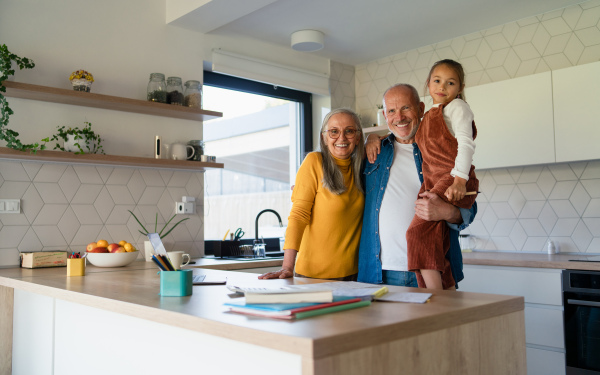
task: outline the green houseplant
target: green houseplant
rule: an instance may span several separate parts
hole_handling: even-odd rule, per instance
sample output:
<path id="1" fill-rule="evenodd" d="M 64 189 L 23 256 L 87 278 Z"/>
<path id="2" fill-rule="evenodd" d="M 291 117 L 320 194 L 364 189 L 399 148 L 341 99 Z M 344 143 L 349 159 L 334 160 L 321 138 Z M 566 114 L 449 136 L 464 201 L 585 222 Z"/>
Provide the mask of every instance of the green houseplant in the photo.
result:
<path id="1" fill-rule="evenodd" d="M 9 106 L 5 97 L 2 93 L 6 93 L 6 88 L 2 83 L 16 72 L 12 68 L 13 61 L 21 69 L 32 69 L 35 65 L 32 59 L 22 58 L 10 52 L 5 44 L 0 46 L 0 140 L 6 141 L 6 146 L 10 148 L 22 151 L 29 150 L 34 153 L 39 149 L 41 150 L 45 149 L 45 145 L 41 145 L 37 143 L 31 144 L 24 144 L 18 139 L 19 133 L 8 128 L 9 117 L 14 113 Z"/>
<path id="2" fill-rule="evenodd" d="M 75 154 L 86 154 L 84 153 L 94 154 L 99 153 L 104 154 L 102 143 L 102 138 L 91 129 L 92 124 L 88 122 L 84 122 L 85 126 L 82 128 L 61 126 L 63 127 L 57 127 L 57 132 L 52 136 L 41 140 L 44 142 L 57 141 L 62 138 L 64 147 L 57 142 L 55 145 L 54 149 L 58 149 L 64 151 L 74 151 L 71 148 L 67 149 L 67 143 L 74 140 L 73 148 L 79 151 L 75 151 Z"/>
<path id="3" fill-rule="evenodd" d="M 176 216 L 176 213 L 171 217 L 159 232 L 157 228 L 158 228 L 158 212 L 156 215 L 154 232 L 149 232 L 140 221 L 134 213 L 130 210 L 128 210 L 141 227 L 144 230 L 137 230 L 146 237 L 150 233 L 158 233 L 159 237 L 162 238 L 166 237 L 169 234 L 181 223 L 186 220 L 189 220 L 189 218 L 185 218 L 175 223 L 171 228 L 167 230 L 167 232 L 163 234 L 167 227 Z"/>

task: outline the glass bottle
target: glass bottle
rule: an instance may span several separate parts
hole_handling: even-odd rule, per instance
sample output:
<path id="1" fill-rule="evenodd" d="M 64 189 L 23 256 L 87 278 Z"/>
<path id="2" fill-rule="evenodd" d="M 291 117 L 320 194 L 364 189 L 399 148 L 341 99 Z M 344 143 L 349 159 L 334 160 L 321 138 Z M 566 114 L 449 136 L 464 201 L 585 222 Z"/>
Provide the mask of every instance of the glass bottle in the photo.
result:
<path id="1" fill-rule="evenodd" d="M 167 103 L 167 92 L 166 87 L 165 78 L 164 74 L 160 73 L 152 73 L 150 76 L 150 80 L 148 84 L 147 93 L 147 100 L 154 102 Z"/>
<path id="2" fill-rule="evenodd" d="M 182 81 L 180 77 L 168 77 L 167 82 L 167 104 L 170 104 L 182 106 L 183 104 L 184 98 L 182 85 Z"/>
<path id="3" fill-rule="evenodd" d="M 201 82 L 194 80 L 189 80 L 185 82 L 184 101 L 184 105 L 189 107 L 198 108 L 202 108 L 202 91 Z"/>

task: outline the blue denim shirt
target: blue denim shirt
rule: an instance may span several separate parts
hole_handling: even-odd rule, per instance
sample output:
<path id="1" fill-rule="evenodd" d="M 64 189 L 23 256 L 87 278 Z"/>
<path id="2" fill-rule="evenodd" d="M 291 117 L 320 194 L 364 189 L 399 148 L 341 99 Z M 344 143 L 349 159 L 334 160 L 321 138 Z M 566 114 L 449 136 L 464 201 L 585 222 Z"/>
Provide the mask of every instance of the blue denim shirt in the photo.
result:
<path id="1" fill-rule="evenodd" d="M 369 283 L 382 283 L 382 269 L 380 257 L 381 249 L 379 234 L 379 211 L 389 178 L 389 172 L 393 161 L 395 137 L 391 134 L 381 142 L 381 151 L 374 163 L 366 162 L 362 176 L 366 194 L 361 238 L 359 251 L 358 276 L 358 281 Z M 456 284 L 464 278 L 462 256 L 458 236 L 459 231 L 467 227 L 473 220 L 477 211 L 476 203 L 469 209 L 460 209 L 463 222 L 460 226 L 450 223 L 450 248 L 446 256 L 450 262 L 453 276 Z M 416 143 L 413 143 L 414 151 L 414 157 L 420 181 L 423 183 L 422 172 L 422 160 L 421 153 Z"/>

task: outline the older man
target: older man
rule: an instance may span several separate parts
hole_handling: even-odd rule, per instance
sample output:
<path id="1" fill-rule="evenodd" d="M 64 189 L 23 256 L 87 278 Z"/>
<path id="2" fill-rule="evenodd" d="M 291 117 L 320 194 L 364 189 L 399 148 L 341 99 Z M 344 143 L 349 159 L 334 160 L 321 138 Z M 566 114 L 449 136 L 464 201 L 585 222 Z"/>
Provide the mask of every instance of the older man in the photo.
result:
<path id="1" fill-rule="evenodd" d="M 364 169 L 365 188 L 366 196 L 359 252 L 359 266 L 358 281 L 365 282 L 417 287 L 416 274 L 408 271 L 406 231 L 415 213 L 424 220 L 435 221 L 446 220 L 450 228 L 450 248 L 447 254 L 455 283 L 463 279 L 462 266 L 462 257 L 458 240 L 458 231 L 463 229 L 471 223 L 477 211 L 476 203 L 470 210 L 458 208 L 440 199 L 436 194 L 424 192 L 415 203 L 422 182 L 421 155 L 414 139 L 424 111 L 424 107 L 415 88 L 406 84 L 398 84 L 388 89 L 383 96 L 384 114 L 391 134 L 382 140 L 379 148 L 379 137 L 370 135 L 367 150 L 368 161 Z"/>

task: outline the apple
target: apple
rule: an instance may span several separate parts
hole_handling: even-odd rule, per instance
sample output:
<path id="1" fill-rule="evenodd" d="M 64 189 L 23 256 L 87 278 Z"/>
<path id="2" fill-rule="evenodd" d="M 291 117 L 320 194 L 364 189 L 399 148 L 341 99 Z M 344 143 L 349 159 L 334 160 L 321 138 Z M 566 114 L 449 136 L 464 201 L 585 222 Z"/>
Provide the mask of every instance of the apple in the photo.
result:
<path id="1" fill-rule="evenodd" d="M 91 252 L 91 250 L 92 250 L 97 247 L 97 243 L 95 242 L 91 242 L 93 243 L 88 244 L 86 248 L 86 251 Z"/>
<path id="2" fill-rule="evenodd" d="M 116 250 L 120 247 L 119 244 L 115 243 L 112 243 L 107 246 L 108 251 L 112 253 L 112 252 L 116 252 L 114 251 Z"/>
<path id="3" fill-rule="evenodd" d="M 88 252 L 93 253 L 109 253 L 108 249 L 104 247 L 97 247 Z"/>
<path id="4" fill-rule="evenodd" d="M 127 252 L 124 247 L 119 246 L 116 250 L 110 252 L 115 253 L 123 253 Z"/>

